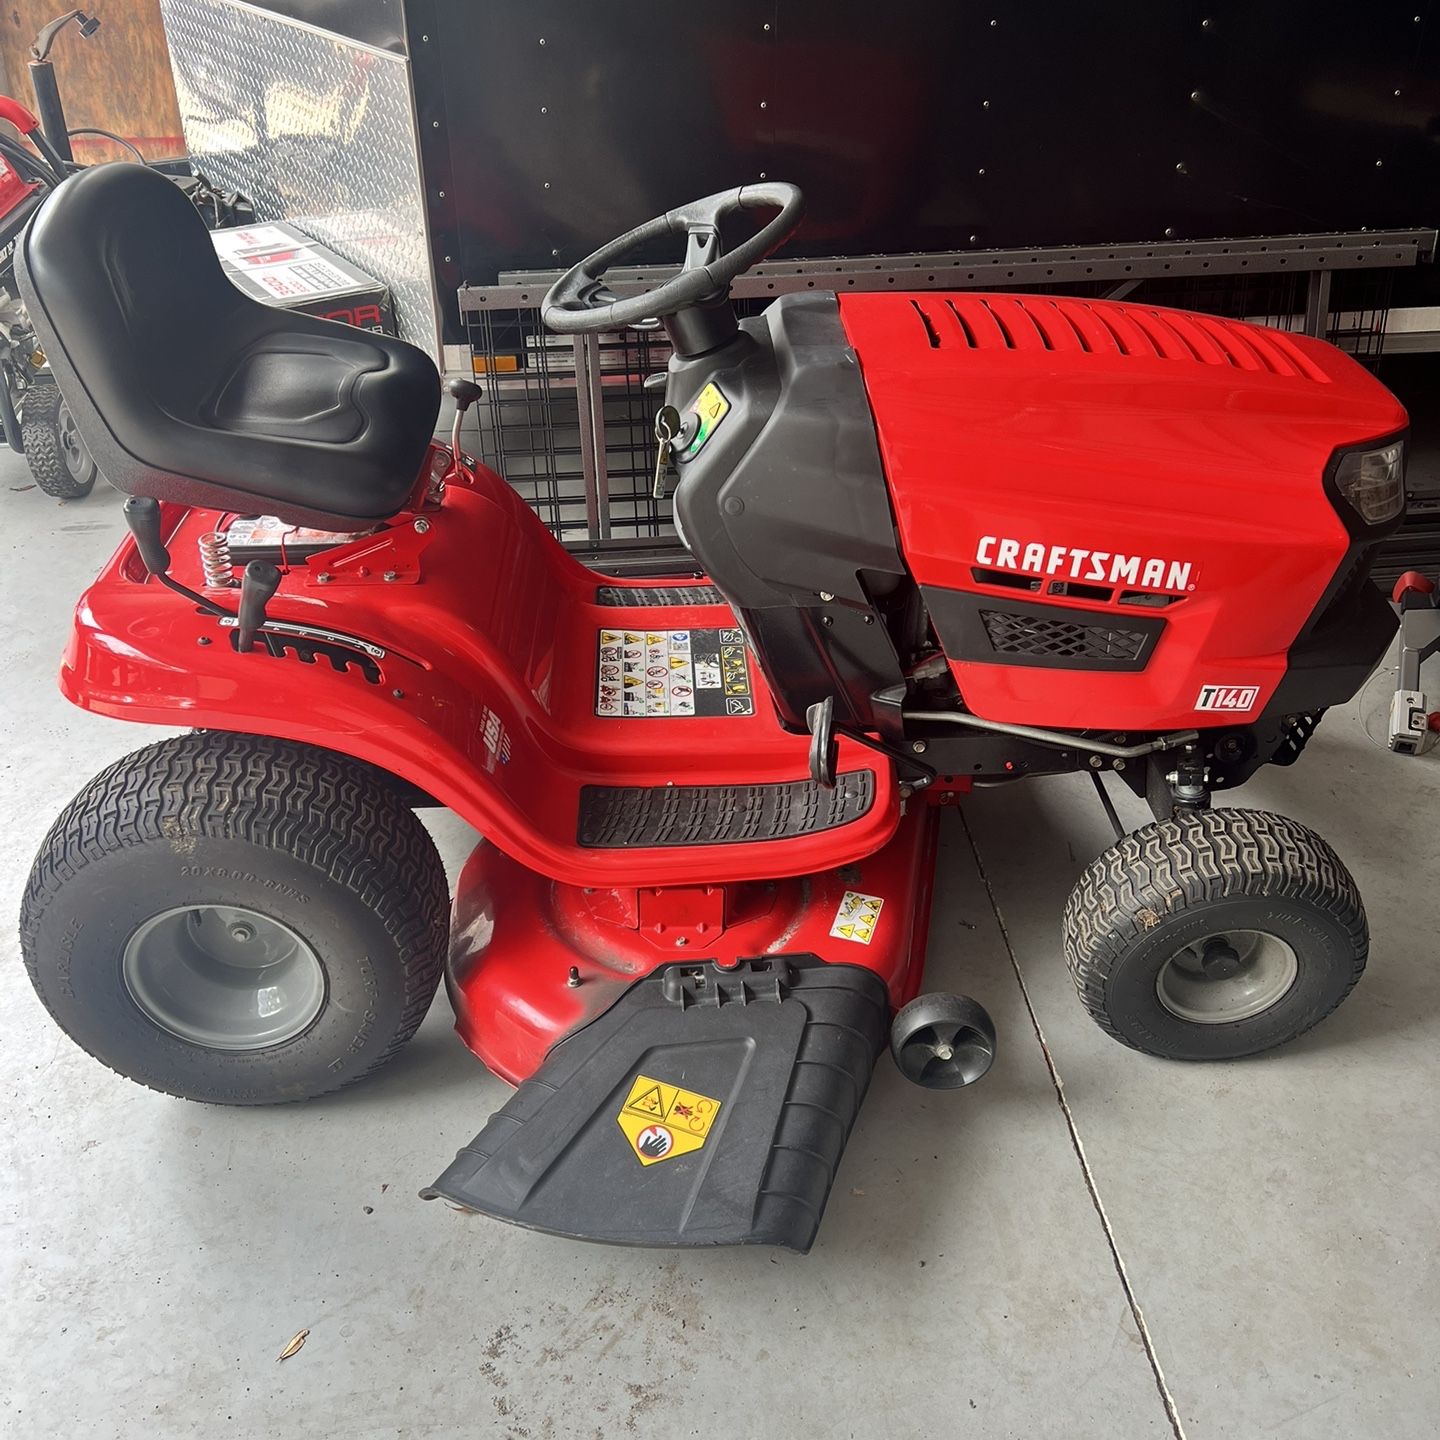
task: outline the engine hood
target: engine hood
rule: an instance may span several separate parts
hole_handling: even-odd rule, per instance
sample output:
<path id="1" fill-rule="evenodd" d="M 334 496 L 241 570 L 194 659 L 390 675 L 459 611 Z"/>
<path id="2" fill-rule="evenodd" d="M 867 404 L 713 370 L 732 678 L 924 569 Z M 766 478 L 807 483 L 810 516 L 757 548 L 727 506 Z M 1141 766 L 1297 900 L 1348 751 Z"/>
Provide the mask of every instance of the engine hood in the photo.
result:
<path id="1" fill-rule="evenodd" d="M 1323 479 L 1337 449 L 1397 434 L 1408 422 L 1400 403 L 1358 363 L 1323 342 L 1253 325 L 1154 307 L 1072 298 L 930 292 L 842 296 L 841 318 L 862 368 L 905 560 L 922 588 L 1004 594 L 994 583 L 1025 577 L 1035 597 L 1060 606 L 1088 603 L 1119 612 L 1124 586 L 1179 601 L 1166 610 L 1169 633 L 1145 675 L 1146 706 L 1188 719 L 1190 675 L 1180 668 L 1209 656 L 1241 659 L 1214 678 L 1245 675 L 1266 694 L 1284 667 L 1285 653 L 1348 553 L 1353 539 Z M 968 699 L 991 718 L 1026 719 L 1040 691 L 997 668 L 961 664 L 956 670 Z M 1074 723 L 1137 723 L 1119 680 L 1097 676 L 1092 704 L 1068 717 Z"/>
<path id="2" fill-rule="evenodd" d="M 1059 507 L 1124 527 L 1132 515 L 1152 540 L 1159 516 L 1178 526 L 1187 516 L 1290 531 L 1299 506 L 1335 523 L 1319 481 L 1336 448 L 1395 433 L 1408 423 L 1401 404 L 1361 366 L 1329 344 L 1253 325 L 1160 308 L 1055 297 L 927 293 L 842 296 L 842 320 L 862 365 L 907 558 L 923 570 L 927 555 L 954 558 L 956 521 L 973 514 L 983 535 L 1005 520 Z"/>

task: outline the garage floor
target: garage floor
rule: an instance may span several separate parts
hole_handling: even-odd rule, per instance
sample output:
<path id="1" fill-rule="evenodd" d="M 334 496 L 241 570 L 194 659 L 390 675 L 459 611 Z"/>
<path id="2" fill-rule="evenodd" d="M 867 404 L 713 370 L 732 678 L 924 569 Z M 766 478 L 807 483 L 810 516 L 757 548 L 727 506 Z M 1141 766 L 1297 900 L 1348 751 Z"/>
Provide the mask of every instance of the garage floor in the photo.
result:
<path id="1" fill-rule="evenodd" d="M 1375 937 L 1370 972 L 1339 1014 L 1286 1051 L 1256 1061 L 1196 1068 L 1149 1060 L 1107 1040 L 1078 1007 L 1058 955 L 1057 918 L 1072 877 L 1109 837 L 1085 782 L 1055 781 L 981 795 L 948 819 L 930 957 L 931 985 L 970 990 L 993 1011 L 1003 1052 L 976 1090 L 941 1096 L 909 1088 L 883 1059 L 811 1256 L 758 1251 L 667 1254 L 587 1247 L 505 1228 L 415 1198 L 507 1093 L 459 1047 L 442 997 L 407 1053 L 366 1085 L 310 1106 L 260 1112 L 191 1106 L 132 1087 L 80 1054 L 43 1015 L 15 953 L 14 918 L 30 856 L 61 803 L 94 771 L 151 736 L 68 708 L 52 682 L 74 598 L 121 534 L 119 497 L 101 485 L 89 500 L 59 507 L 32 489 L 22 462 L 0 450 L 0 595 L 5 731 L 0 753 L 0 1105 L 0 1432 L 12 1436 L 267 1435 L 586 1437 L 811 1435 L 1433 1437 L 1440 1404 L 1440 1122 L 1440 889 L 1436 860 L 1440 756 L 1402 761 L 1367 740 L 1355 707 L 1330 718 L 1298 768 L 1262 775 L 1245 797 L 1315 824 L 1334 841 L 1366 892 Z M 445 815 L 433 827 L 453 869 L 474 836 Z M 276 1355 L 305 1326 L 309 1341 L 282 1365 Z"/>

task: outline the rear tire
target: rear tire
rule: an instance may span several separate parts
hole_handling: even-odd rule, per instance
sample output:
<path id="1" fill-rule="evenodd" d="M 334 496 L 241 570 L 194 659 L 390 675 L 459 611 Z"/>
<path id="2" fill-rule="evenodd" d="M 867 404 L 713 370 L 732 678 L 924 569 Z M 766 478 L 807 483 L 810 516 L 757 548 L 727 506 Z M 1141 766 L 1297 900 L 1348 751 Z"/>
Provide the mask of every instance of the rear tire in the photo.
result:
<path id="1" fill-rule="evenodd" d="M 1362 974 L 1368 954 L 1368 925 L 1355 881 L 1328 843 L 1288 816 L 1227 807 L 1142 826 L 1102 853 L 1083 873 L 1066 904 L 1063 925 L 1065 955 L 1083 1005 L 1104 1031 L 1123 1043 L 1154 1056 L 1190 1060 L 1232 1059 L 1270 1049 L 1302 1035 L 1339 1005 Z"/>
<path id="2" fill-rule="evenodd" d="M 21 940 L 26 967 L 43 1003 L 72 1040 L 113 1070 L 149 1087 L 192 1100 L 249 1105 L 296 1101 L 339 1089 L 380 1067 L 410 1038 L 429 1008 L 442 968 L 449 923 L 444 870 L 427 831 L 394 791 L 345 756 L 268 738 L 211 732 L 165 740 L 120 760 L 83 789 L 56 821 L 37 855 L 22 905 Z"/>
<path id="3" fill-rule="evenodd" d="M 25 457 L 35 483 L 43 492 L 57 499 L 82 499 L 92 491 L 99 469 L 75 426 L 74 420 L 56 384 L 44 381 L 32 384 L 23 396 L 21 428 Z"/>

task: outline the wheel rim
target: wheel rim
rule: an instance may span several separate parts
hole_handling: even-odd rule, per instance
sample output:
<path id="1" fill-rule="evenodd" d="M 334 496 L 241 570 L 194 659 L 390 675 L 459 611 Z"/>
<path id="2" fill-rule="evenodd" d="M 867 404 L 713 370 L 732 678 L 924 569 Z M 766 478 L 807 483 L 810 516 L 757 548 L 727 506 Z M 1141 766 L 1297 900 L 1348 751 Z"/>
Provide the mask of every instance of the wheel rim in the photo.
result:
<path id="1" fill-rule="evenodd" d="M 894 1048 L 897 1065 L 908 1080 L 924 1087 L 942 1089 L 960 1088 L 979 1079 L 988 1071 L 994 1055 L 993 1035 L 987 1035 L 980 1026 L 963 1017 L 939 1017 L 914 1029 Z"/>
<path id="2" fill-rule="evenodd" d="M 197 905 L 166 910 L 141 924 L 129 938 L 122 956 L 122 974 L 133 1001 L 154 1024 L 181 1039 L 206 1048 L 229 1051 L 268 1049 L 293 1039 L 312 1024 L 325 1002 L 325 973 L 312 947 L 297 933 L 277 920 L 241 906 Z"/>
<path id="3" fill-rule="evenodd" d="M 1283 939 L 1266 931 L 1232 930 L 1204 937 L 1168 958 L 1155 979 L 1158 998 L 1167 1011 L 1179 1018 L 1198 1024 L 1218 1025 L 1251 1018 L 1272 1007 L 1288 992 L 1298 976 L 1299 965 L 1295 950 Z"/>
<path id="4" fill-rule="evenodd" d="M 58 409 L 57 420 L 58 437 L 67 469 L 74 478 L 81 478 L 88 472 L 89 456 L 68 407 L 62 404 Z"/>

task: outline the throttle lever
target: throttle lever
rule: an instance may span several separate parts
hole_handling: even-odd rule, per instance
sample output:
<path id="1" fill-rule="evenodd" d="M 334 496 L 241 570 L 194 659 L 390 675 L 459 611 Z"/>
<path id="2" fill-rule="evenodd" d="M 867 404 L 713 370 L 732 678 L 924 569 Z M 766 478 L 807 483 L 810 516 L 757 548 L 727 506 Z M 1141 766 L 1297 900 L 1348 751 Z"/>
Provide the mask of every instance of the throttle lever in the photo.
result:
<path id="1" fill-rule="evenodd" d="M 451 437 L 451 448 L 455 466 L 461 465 L 461 430 L 463 418 L 470 407 L 483 396 L 483 390 L 477 383 L 461 378 L 455 378 L 445 382 L 444 391 L 456 402 Z"/>

